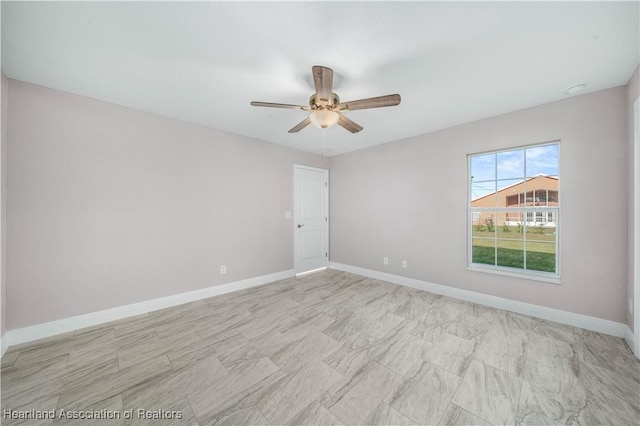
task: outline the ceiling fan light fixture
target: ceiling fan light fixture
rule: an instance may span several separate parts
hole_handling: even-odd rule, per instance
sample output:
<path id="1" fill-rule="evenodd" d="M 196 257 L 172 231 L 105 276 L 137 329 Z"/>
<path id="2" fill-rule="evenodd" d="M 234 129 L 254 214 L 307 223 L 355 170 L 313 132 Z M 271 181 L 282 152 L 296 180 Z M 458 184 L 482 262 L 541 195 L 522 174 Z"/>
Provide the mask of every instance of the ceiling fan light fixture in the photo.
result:
<path id="1" fill-rule="evenodd" d="M 311 112 L 309 117 L 311 122 L 315 127 L 320 128 L 326 128 L 331 127 L 337 124 L 339 119 L 339 114 L 334 111 L 327 109 L 321 109 Z"/>
<path id="2" fill-rule="evenodd" d="M 352 133 L 357 133 L 363 130 L 362 126 L 348 118 L 343 112 L 399 105 L 402 97 L 398 94 L 394 94 L 357 100 L 341 103 L 338 95 L 332 92 L 333 82 L 333 69 L 321 66 L 312 66 L 312 72 L 316 91 L 309 99 L 309 106 L 255 101 L 250 102 L 252 106 L 277 108 L 296 109 L 311 112 L 307 117 L 288 131 L 288 133 L 296 133 L 310 125 L 322 129 L 331 127 L 337 124 Z"/>

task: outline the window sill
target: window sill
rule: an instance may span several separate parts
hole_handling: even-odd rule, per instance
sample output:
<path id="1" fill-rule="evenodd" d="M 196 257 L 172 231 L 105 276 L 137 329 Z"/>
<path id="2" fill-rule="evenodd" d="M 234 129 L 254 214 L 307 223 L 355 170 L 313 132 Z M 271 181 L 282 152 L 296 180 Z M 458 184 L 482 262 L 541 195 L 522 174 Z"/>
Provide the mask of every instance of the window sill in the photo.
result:
<path id="1" fill-rule="evenodd" d="M 550 283 L 559 285 L 561 283 L 559 275 L 543 273 L 527 272 L 517 272 L 507 268 L 493 267 L 486 267 L 475 264 L 467 266 L 467 270 L 475 272 L 480 272 L 506 276 L 523 279 Z"/>

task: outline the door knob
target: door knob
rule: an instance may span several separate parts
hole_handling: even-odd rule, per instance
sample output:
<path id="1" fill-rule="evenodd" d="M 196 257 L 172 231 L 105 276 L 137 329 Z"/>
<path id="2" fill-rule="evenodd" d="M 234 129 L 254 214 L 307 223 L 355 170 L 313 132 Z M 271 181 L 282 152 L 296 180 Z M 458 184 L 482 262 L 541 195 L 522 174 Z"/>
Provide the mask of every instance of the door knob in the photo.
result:
<path id="1" fill-rule="evenodd" d="M 304 226 L 304 224 L 298 224 L 297 227 L 300 228 Z"/>

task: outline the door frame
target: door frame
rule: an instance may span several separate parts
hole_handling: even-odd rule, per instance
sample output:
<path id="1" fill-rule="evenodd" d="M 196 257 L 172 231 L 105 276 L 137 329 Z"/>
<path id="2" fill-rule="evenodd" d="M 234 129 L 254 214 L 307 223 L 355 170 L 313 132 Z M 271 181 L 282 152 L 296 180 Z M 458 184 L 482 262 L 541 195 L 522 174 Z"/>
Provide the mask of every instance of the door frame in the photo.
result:
<path id="1" fill-rule="evenodd" d="M 294 164 L 293 177 L 293 221 L 292 226 L 293 232 L 294 254 L 293 252 L 294 270 L 297 276 L 328 268 L 329 262 L 329 225 L 330 221 L 329 212 L 329 170 L 300 164 Z M 301 271 L 298 258 L 298 249 L 299 239 L 297 229 L 297 225 L 299 222 L 299 213 L 298 184 L 299 186 L 297 170 L 305 170 L 325 173 L 325 187 L 323 200 L 324 204 L 324 213 L 326 220 L 323 229 L 323 243 L 326 251 L 325 264 L 323 267 L 307 271 Z"/>

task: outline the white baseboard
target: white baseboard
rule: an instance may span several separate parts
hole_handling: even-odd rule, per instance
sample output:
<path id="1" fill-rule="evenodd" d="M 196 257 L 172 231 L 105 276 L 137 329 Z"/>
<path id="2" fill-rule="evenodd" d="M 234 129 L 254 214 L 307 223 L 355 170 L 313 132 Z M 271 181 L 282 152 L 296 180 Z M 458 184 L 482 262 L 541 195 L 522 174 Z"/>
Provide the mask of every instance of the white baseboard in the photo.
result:
<path id="1" fill-rule="evenodd" d="M 627 343 L 633 352 L 634 350 L 634 334 L 630 327 L 627 324 L 626 328 L 624 338 Z M 636 354 L 635 353 L 636 357 L 640 358 L 640 354 Z"/>
<path id="2" fill-rule="evenodd" d="M 266 284 L 295 276 L 294 269 L 215 286 L 165 297 L 72 317 L 36 325 L 8 331 L 2 337 L 2 356 L 7 351 L 8 347 L 96 325 L 158 310 L 248 288 Z"/>
<path id="3" fill-rule="evenodd" d="M 330 268 L 360 275 L 426 291 L 475 303 L 552 321 L 623 338 L 628 340 L 627 331 L 633 336 L 627 325 L 620 323 L 547 307 L 512 300 L 470 291 L 410 278 L 334 262 L 330 262 Z"/>

